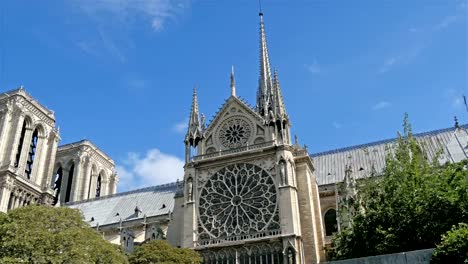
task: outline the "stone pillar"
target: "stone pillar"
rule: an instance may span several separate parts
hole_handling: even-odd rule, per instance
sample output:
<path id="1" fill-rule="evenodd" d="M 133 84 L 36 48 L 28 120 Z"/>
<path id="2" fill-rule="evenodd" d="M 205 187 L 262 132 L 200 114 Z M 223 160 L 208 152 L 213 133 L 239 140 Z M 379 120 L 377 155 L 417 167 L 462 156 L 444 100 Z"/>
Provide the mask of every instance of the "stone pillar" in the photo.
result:
<path id="1" fill-rule="evenodd" d="M 75 164 L 73 180 L 71 191 L 70 201 L 76 201 L 79 199 L 80 193 L 80 185 L 82 178 L 81 173 L 82 175 L 84 160 L 85 156 L 84 153 L 80 153 L 78 158 L 76 159 L 75 160 Z"/>
<path id="2" fill-rule="evenodd" d="M 92 174 L 90 180 L 89 189 L 90 187 L 89 194 L 89 199 L 95 198 L 96 194 L 97 181 L 98 175 L 96 174 Z"/>
<path id="3" fill-rule="evenodd" d="M 28 158 L 29 154 L 28 153 L 30 149 L 30 146 L 33 132 L 32 128 L 26 126 L 26 130 L 22 147 L 20 159 L 18 166 L 18 174 L 21 176 L 26 176 L 25 173 Z"/>
<path id="4" fill-rule="evenodd" d="M 11 197 L 11 193 L 14 187 L 14 179 L 9 177 L 10 176 L 6 176 L 0 184 L 0 212 L 7 212 L 10 198 Z"/>
<path id="5" fill-rule="evenodd" d="M 89 157 L 86 161 L 86 163 L 84 167 L 85 168 L 82 177 L 82 194 L 80 199 L 83 200 L 85 200 L 89 198 L 88 196 L 89 192 L 90 184 L 91 173 L 92 169 L 91 158 Z"/>
<path id="6" fill-rule="evenodd" d="M 21 136 L 21 132 L 23 123 L 25 119 L 25 114 L 22 112 L 20 112 L 16 114 L 16 124 L 12 124 L 12 127 L 16 127 L 16 129 L 13 129 L 12 132 L 15 133 L 13 137 L 13 141 L 10 143 L 9 141 L 6 145 L 11 144 L 9 149 L 10 157 L 9 165 L 11 168 L 15 168 L 15 165 L 17 150 Z M 7 146 L 4 147 L 7 148 Z M 8 153 L 8 151 L 5 152 Z"/>
<path id="7" fill-rule="evenodd" d="M 69 168 L 62 167 L 62 174 L 63 172 L 61 187 L 59 197 L 60 204 L 64 204 L 65 202 L 69 177 Z"/>
<path id="8" fill-rule="evenodd" d="M 52 187 L 54 183 L 55 173 L 57 171 L 54 171 L 55 167 L 55 163 L 57 150 L 57 146 L 60 139 L 60 138 L 57 131 L 54 130 L 49 133 L 48 146 L 48 151 L 46 152 L 46 156 L 44 157 L 45 163 L 43 174 L 43 178 L 41 184 L 42 188 L 46 190 Z"/>
<path id="9" fill-rule="evenodd" d="M 38 135 L 38 139 L 36 148 L 36 152 L 34 157 L 31 175 L 31 181 L 37 184 L 37 185 L 41 185 L 42 180 L 43 176 L 43 172 L 45 164 L 45 161 L 44 163 L 47 147 L 47 137 L 43 135 Z"/>
<path id="10" fill-rule="evenodd" d="M 12 120 L 12 108 L 11 104 L 7 104 L 6 108 L 1 110 L 0 114 L 2 115 L 0 127 L 0 167 L 1 167 L 7 163 L 9 162 L 5 161 L 4 162 L 4 157 L 7 152 L 7 146 L 12 143 L 9 140 L 10 136 L 9 136 L 11 129 L 12 126 L 10 124 Z"/>

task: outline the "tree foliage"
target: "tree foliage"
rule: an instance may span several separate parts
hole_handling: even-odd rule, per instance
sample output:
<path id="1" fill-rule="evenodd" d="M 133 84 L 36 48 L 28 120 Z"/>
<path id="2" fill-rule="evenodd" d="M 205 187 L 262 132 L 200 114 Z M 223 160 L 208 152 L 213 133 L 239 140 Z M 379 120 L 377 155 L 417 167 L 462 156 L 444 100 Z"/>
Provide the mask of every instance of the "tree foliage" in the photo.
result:
<path id="1" fill-rule="evenodd" d="M 457 226 L 455 226 L 448 232 L 442 237 L 442 241 L 437 247 L 434 252 L 430 263 L 436 264 L 451 263 L 463 263 L 468 264 L 468 224 L 462 223 Z"/>
<path id="2" fill-rule="evenodd" d="M 177 264 L 199 264 L 202 260 L 198 253 L 193 250 L 189 249 L 181 248 L 175 248 L 170 245 L 165 241 L 161 240 L 154 240 L 141 245 L 136 247 L 134 252 L 129 258 L 129 262 L 132 264 L 147 264 L 154 263 Z"/>
<path id="3" fill-rule="evenodd" d="M 376 255 L 429 248 L 433 248 L 441 240 L 441 236 L 453 226 L 468 220 L 468 161 L 441 165 L 436 157 L 432 160 L 428 160 L 423 145 L 414 138 L 406 116 L 404 122 L 404 135 L 399 135 L 395 145 L 389 150 L 389 154 L 386 159 L 386 167 L 380 177 L 369 178 L 360 182 L 358 188 L 359 190 L 353 207 L 350 225 L 334 237 L 332 257 L 336 259 L 341 259 Z"/>
<path id="4" fill-rule="evenodd" d="M 82 215 L 78 210 L 67 208 L 57 208 L 33 205 L 9 211 L 8 214 L 0 213 L 0 263 L 120 263 L 128 263 L 125 256 L 118 247 L 106 241 L 86 223 L 82 219 Z"/>

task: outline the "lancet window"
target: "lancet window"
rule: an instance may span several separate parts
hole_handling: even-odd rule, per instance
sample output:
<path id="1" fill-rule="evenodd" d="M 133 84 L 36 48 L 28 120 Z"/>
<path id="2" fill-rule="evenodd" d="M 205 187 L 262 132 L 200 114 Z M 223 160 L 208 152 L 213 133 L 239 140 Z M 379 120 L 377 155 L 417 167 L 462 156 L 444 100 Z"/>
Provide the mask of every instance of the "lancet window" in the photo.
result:
<path id="1" fill-rule="evenodd" d="M 69 171 L 68 178 L 66 193 L 65 198 L 65 202 L 69 202 L 71 197 L 72 186 L 74 173 L 74 164 L 72 164 Z"/>
<path id="2" fill-rule="evenodd" d="M 59 167 L 55 176 L 53 187 L 54 193 L 54 198 L 53 205 L 57 204 L 60 195 L 61 187 L 63 176 L 63 169 L 60 167 Z"/>
<path id="3" fill-rule="evenodd" d="M 26 128 L 26 121 L 24 121 L 23 124 L 20 135 L 20 139 L 18 144 L 17 151 L 15 159 L 15 163 L 14 165 L 15 167 L 19 167 L 19 163 L 21 155 L 23 145 L 25 136 Z"/>
<path id="4" fill-rule="evenodd" d="M 97 179 L 96 190 L 96 197 L 100 197 L 101 193 L 102 177 L 100 173 Z"/>
<path id="5" fill-rule="evenodd" d="M 32 136 L 29 148 L 28 157 L 28 158 L 25 170 L 26 176 L 29 180 L 31 178 L 33 165 L 36 155 L 36 151 L 38 140 L 38 129 L 36 128 L 33 133 Z"/>

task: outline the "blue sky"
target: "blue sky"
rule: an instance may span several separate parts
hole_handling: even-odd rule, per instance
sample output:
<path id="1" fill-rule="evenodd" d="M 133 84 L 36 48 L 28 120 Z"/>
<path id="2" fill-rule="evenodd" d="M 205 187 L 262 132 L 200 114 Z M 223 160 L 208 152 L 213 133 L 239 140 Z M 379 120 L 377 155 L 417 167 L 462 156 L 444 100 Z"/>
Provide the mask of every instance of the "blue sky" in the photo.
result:
<path id="1" fill-rule="evenodd" d="M 224 1 L 206 0 L 52 0 L 36 1 L 0 1 L 0 90 L 5 91 L 21 85 L 39 101 L 55 112 L 63 144 L 87 138 L 94 142 L 115 160 L 120 177 L 119 191 L 172 181 L 182 176 L 183 141 L 190 105 L 193 85 L 198 87 L 200 110 L 210 118 L 229 95 L 229 75 L 232 64 L 235 68 L 238 94 L 254 105 L 258 76 L 258 2 L 253 0 Z M 468 0 L 296 0 L 264 0 L 263 5 L 271 62 L 278 70 L 286 106 L 292 121 L 292 131 L 312 153 L 394 137 L 401 126 L 404 113 L 408 112 L 416 132 L 453 126 L 453 116 L 457 115 L 462 123 L 468 123 L 468 115 L 464 108 L 462 94 L 468 95 Z"/>

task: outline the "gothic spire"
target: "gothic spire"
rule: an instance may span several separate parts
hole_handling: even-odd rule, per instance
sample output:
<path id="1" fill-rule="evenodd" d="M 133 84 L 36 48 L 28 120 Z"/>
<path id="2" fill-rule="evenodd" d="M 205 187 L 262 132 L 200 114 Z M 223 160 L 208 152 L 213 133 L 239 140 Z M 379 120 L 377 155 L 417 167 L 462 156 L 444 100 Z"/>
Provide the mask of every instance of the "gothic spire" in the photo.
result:
<path id="1" fill-rule="evenodd" d="M 230 79 L 231 95 L 235 97 L 236 95 L 236 86 L 234 74 L 234 66 L 232 66 Z"/>
<path id="2" fill-rule="evenodd" d="M 257 111 L 263 116 L 267 116 L 271 106 L 271 99 L 273 93 L 272 89 L 272 85 L 270 64 L 267 46 L 266 36 L 263 18 L 263 13 L 261 12 L 259 13 L 260 19 L 260 68 L 259 85 L 257 93 Z"/>
<path id="3" fill-rule="evenodd" d="M 275 108 L 274 109 L 274 113 L 276 114 L 276 118 L 279 120 L 286 120 L 288 119 L 284 102 L 281 91 L 277 70 L 275 68 L 273 82 L 274 91 L 273 104 Z"/>
<path id="4" fill-rule="evenodd" d="M 191 110 L 187 133 L 185 141 L 191 145 L 191 146 L 196 147 L 198 143 L 198 142 L 202 137 L 202 133 L 200 123 L 199 110 L 197 96 L 196 89 L 194 86 L 193 93 L 193 94 Z"/>

